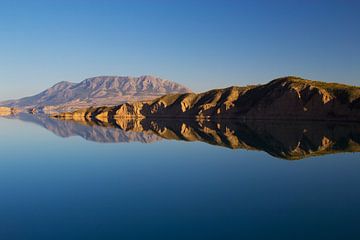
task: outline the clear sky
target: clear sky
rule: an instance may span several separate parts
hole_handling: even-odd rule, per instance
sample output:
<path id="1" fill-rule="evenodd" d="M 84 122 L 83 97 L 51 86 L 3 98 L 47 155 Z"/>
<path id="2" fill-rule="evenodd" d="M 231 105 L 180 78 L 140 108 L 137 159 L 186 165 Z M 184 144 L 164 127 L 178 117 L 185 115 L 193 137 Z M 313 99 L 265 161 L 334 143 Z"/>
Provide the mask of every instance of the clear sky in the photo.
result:
<path id="1" fill-rule="evenodd" d="M 196 91 L 200 91 L 233 85 L 242 85 L 254 83 L 264 83 L 279 76 L 296 75 L 306 78 L 360 85 L 360 1 L 318 1 L 314 0 L 302 1 L 225 1 L 196 0 L 190 1 L 149 0 L 135 1 L 47 0 L 28 1 L 0 0 L 0 100 L 25 96 L 36 93 L 60 81 L 79 82 L 88 77 L 103 75 L 137 75 L 151 74 L 181 83 Z"/>

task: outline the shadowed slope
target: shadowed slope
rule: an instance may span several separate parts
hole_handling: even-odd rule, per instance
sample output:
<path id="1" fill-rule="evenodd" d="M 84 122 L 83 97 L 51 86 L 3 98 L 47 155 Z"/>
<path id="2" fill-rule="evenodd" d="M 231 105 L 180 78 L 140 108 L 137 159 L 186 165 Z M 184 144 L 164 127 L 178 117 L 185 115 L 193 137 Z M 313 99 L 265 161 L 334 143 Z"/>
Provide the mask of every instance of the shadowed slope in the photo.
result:
<path id="1" fill-rule="evenodd" d="M 360 88 L 341 84 L 312 81 L 294 77 L 287 77 L 274 80 L 264 85 L 241 87 L 233 87 L 222 89 L 218 89 L 198 94 L 193 93 L 165 95 L 152 101 L 143 102 L 127 103 L 112 107 L 96 108 L 83 109 L 75 112 L 56 115 L 55 117 L 67 119 L 76 119 L 84 118 L 88 119 L 123 118 L 185 118 L 197 119 L 201 118 L 224 119 L 263 119 L 330 120 L 353 121 L 360 121 Z"/>

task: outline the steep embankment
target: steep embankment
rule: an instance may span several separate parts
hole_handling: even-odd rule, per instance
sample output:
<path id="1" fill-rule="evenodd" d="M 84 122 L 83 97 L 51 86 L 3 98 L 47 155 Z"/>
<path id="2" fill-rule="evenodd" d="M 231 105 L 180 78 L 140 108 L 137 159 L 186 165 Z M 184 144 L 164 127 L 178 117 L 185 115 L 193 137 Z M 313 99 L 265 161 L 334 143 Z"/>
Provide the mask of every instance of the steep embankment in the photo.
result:
<path id="1" fill-rule="evenodd" d="M 90 119 L 95 119 L 106 122 L 110 119 L 123 118 L 210 118 L 228 119 L 230 118 L 251 119 L 287 119 L 310 120 L 333 120 L 360 121 L 360 87 L 350 86 L 342 84 L 320 82 L 302 79 L 295 77 L 287 77 L 274 80 L 264 85 L 241 87 L 233 87 L 213 90 L 203 93 L 169 94 L 148 102 L 125 103 L 114 107 L 95 107 L 81 110 L 70 113 L 59 114 L 54 116 L 59 118 L 79 120 Z"/>

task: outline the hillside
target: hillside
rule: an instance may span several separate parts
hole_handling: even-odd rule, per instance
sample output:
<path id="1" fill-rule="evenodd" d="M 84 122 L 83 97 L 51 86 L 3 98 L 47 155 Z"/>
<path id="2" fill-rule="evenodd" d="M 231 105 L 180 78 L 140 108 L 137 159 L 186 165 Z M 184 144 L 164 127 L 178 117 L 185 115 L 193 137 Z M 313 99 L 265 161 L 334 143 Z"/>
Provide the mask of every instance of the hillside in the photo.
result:
<path id="1" fill-rule="evenodd" d="M 116 118 L 192 118 L 196 119 L 209 118 L 230 119 L 234 118 L 239 119 L 250 119 L 325 120 L 360 121 L 360 87 L 351 86 L 334 83 L 329 83 L 307 80 L 296 77 L 284 77 L 272 81 L 266 84 L 262 85 L 242 87 L 231 87 L 223 89 L 218 89 L 198 94 L 193 93 L 177 94 L 168 94 L 151 101 L 128 103 L 121 104 L 113 107 L 94 107 L 57 115 L 54 117 L 69 119 L 97 119 L 103 121 Z"/>
<path id="2" fill-rule="evenodd" d="M 16 100 L 0 102 L 0 106 L 2 106 L 31 109 L 35 108 L 36 111 L 52 112 L 71 111 L 82 108 L 93 106 L 117 105 L 125 102 L 150 100 L 166 94 L 177 93 L 184 93 L 191 92 L 191 90 L 177 83 L 152 76 L 128 77 L 106 76 L 101 76 L 87 79 L 79 83 L 63 82 L 58 83 L 46 90 L 36 95 Z"/>

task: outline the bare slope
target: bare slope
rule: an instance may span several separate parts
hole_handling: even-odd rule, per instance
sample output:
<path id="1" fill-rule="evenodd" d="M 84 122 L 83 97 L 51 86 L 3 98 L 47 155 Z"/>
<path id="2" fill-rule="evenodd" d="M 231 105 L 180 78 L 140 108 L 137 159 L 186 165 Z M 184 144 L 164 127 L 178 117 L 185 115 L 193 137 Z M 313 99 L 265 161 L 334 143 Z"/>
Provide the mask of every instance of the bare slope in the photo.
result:
<path id="1" fill-rule="evenodd" d="M 191 92 L 191 90 L 177 83 L 152 76 L 128 77 L 106 76 L 101 76 L 87 79 L 79 83 L 61 82 L 42 92 L 36 95 L 17 100 L 13 100 L 0 103 L 0 105 L 19 108 L 35 108 L 46 112 L 53 111 L 72 111 L 76 109 L 93 106 L 114 105 L 120 104 L 125 102 L 150 100 L 166 94 Z"/>
<path id="2" fill-rule="evenodd" d="M 154 100 L 145 102 L 126 103 L 112 107 L 89 108 L 70 113 L 59 115 L 56 117 L 67 118 L 75 118 L 98 119 L 104 121 L 110 118 L 118 118 L 129 117 L 144 118 L 148 117 L 161 118 L 223 118 L 258 119 L 286 119 L 309 120 L 343 120 L 360 121 L 360 87 L 350 86 L 341 84 L 320 82 L 307 80 L 295 77 L 284 77 L 272 81 L 267 84 L 255 86 L 241 87 L 233 87 L 222 89 L 218 89 L 198 94 L 193 93 L 179 94 L 168 94 Z"/>

